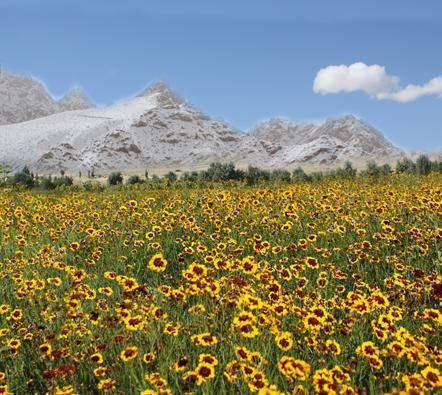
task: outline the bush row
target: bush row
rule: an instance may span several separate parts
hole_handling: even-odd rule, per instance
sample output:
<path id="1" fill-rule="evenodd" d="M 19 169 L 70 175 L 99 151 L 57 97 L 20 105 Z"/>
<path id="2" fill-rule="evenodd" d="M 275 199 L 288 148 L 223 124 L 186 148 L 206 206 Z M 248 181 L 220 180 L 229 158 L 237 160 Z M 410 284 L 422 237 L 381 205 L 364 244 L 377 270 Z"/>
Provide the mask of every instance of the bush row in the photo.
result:
<path id="1" fill-rule="evenodd" d="M 233 181 L 239 181 L 251 185 L 263 182 L 297 183 L 302 182 L 316 182 L 326 179 L 334 179 L 358 177 L 367 177 L 376 178 L 385 177 L 394 172 L 389 164 L 380 165 L 373 161 L 369 162 L 364 170 L 358 172 L 353 166 L 349 160 L 341 167 L 327 171 L 316 171 L 307 174 L 300 166 L 291 172 L 283 169 L 266 170 L 251 165 L 245 170 L 239 169 L 232 163 L 212 163 L 207 169 L 199 171 L 187 171 L 178 176 L 176 172 L 170 171 L 162 179 L 154 174 L 150 179 L 146 170 L 143 178 L 138 175 L 130 175 L 125 182 L 122 172 L 113 172 L 108 177 L 108 186 L 116 185 L 125 183 L 129 185 L 139 184 L 148 182 L 154 185 L 164 183 L 168 185 L 181 180 L 186 186 L 198 183 Z M 72 178 L 65 176 L 63 170 L 60 177 L 39 177 L 32 174 L 26 166 L 25 168 L 6 180 L 5 185 L 20 185 L 26 188 L 40 188 L 44 190 L 51 190 L 61 186 L 69 186 L 73 184 Z M 432 161 L 425 155 L 420 155 L 415 162 L 408 158 L 399 160 L 396 165 L 395 172 L 421 175 L 425 175 L 431 172 L 442 172 L 442 161 Z M 83 184 L 86 189 L 90 189 L 90 182 Z"/>

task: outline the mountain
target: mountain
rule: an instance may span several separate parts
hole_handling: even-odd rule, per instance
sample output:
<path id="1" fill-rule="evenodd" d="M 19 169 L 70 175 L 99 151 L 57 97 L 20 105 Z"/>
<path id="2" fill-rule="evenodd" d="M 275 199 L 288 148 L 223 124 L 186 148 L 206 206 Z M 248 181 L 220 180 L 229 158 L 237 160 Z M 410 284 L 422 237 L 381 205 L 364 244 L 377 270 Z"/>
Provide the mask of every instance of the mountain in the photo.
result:
<path id="1" fill-rule="evenodd" d="M 72 88 L 63 98 L 58 101 L 59 106 L 61 111 L 69 111 L 87 109 L 94 107 L 94 106 L 87 97 L 83 91 L 79 88 Z"/>
<path id="2" fill-rule="evenodd" d="M 260 124 L 245 137 L 243 144 L 243 149 L 246 155 L 251 156 L 256 164 L 285 165 L 304 162 L 320 164 L 330 164 L 336 161 L 341 161 L 353 158 L 374 158 L 389 157 L 402 154 L 400 150 L 395 147 L 381 134 L 375 129 L 363 121 L 351 115 L 340 118 L 328 120 L 321 124 L 297 124 L 288 120 L 274 119 Z"/>
<path id="3" fill-rule="evenodd" d="M 56 113 L 64 111 L 88 108 L 92 106 L 83 94 L 79 94 L 78 90 L 74 90 L 59 102 L 52 98 L 41 83 L 31 78 L 23 76 L 16 75 L 4 70 L 0 70 L 0 125 L 17 123 L 44 117 Z"/>
<path id="4" fill-rule="evenodd" d="M 389 157 L 402 154 L 375 129 L 361 120 L 351 116 L 329 120 L 320 124 L 300 124 L 281 119 L 275 119 L 262 123 L 246 134 L 224 122 L 212 119 L 179 96 L 164 83 L 155 83 L 134 98 L 103 108 L 91 108 L 91 104 L 79 89 L 74 89 L 59 101 L 53 100 L 46 92 L 43 86 L 34 80 L 8 74 L 0 76 L 0 122 L 9 124 L 0 126 L 0 163 L 6 164 L 15 169 L 28 165 L 32 170 L 53 172 L 62 169 L 132 169 L 175 166 L 191 167 L 216 161 L 233 161 L 265 167 L 284 167 L 299 163 L 328 164 L 354 158 L 362 159 Z"/>
<path id="5" fill-rule="evenodd" d="M 236 146 L 242 138 L 242 133 L 222 122 L 213 120 L 181 99 L 164 84 L 160 83 L 152 86 L 140 95 L 130 100 L 107 107 L 64 112 L 22 123 L 0 126 L 0 135 L 5 143 L 0 146 L 0 161 L 16 168 L 26 164 L 34 170 L 49 171 L 60 169 L 88 169 L 93 168 L 123 169 L 168 164 L 193 164 L 225 159 L 234 155 Z"/>

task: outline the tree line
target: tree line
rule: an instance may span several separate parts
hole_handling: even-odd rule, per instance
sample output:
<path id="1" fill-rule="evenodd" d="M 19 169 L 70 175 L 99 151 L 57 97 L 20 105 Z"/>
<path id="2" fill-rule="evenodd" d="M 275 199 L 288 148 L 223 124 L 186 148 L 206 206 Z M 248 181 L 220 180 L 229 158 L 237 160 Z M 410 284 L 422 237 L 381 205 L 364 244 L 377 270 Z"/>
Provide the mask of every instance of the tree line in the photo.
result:
<path id="1" fill-rule="evenodd" d="M 358 171 L 349 160 L 341 167 L 326 171 L 317 171 L 306 173 L 302 167 L 298 167 L 292 171 L 281 169 L 266 170 L 255 166 L 250 166 L 244 170 L 238 168 L 232 163 L 221 163 L 217 162 L 210 164 L 208 168 L 201 171 L 169 172 L 161 178 L 155 174 L 149 177 L 148 170 L 145 171 L 144 176 L 132 175 L 125 180 L 121 172 L 112 172 L 107 179 L 108 186 L 123 184 L 132 185 L 146 183 L 154 185 L 161 184 L 169 185 L 178 182 L 190 186 L 197 183 L 232 181 L 242 182 L 251 186 L 262 182 L 285 183 L 316 182 L 328 179 L 339 179 L 361 177 L 379 178 L 388 176 L 394 173 L 403 173 L 421 175 L 426 175 L 432 172 L 442 172 L 442 161 L 433 161 L 426 155 L 421 155 L 414 161 L 408 157 L 398 161 L 394 169 L 388 164 L 380 165 L 373 161 L 368 162 L 365 169 Z M 65 175 L 64 171 L 60 170 L 60 176 L 39 176 L 32 173 L 26 165 L 22 170 L 0 181 L 0 186 L 19 186 L 30 189 L 35 188 L 46 190 L 68 187 L 73 185 L 73 178 Z M 89 180 L 82 185 L 87 189 L 93 188 Z M 88 172 L 88 178 L 92 178 Z"/>

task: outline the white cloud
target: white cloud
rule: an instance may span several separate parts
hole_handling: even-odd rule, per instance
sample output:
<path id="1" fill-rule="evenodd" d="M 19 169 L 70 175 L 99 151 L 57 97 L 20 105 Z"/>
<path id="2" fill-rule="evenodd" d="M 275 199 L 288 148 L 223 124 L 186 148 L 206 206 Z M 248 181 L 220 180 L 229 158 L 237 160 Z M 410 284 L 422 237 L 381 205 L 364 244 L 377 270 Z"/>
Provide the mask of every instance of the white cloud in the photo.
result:
<path id="1" fill-rule="evenodd" d="M 347 92 L 363 91 L 370 96 L 382 100 L 391 100 L 404 103 L 413 101 L 425 95 L 442 95 L 442 76 L 437 77 L 422 85 L 408 85 L 402 88 L 399 77 L 388 74 L 383 66 L 377 65 L 368 65 L 361 62 L 348 65 L 333 65 L 320 69 L 315 78 L 313 86 L 314 92 L 324 94 Z"/>

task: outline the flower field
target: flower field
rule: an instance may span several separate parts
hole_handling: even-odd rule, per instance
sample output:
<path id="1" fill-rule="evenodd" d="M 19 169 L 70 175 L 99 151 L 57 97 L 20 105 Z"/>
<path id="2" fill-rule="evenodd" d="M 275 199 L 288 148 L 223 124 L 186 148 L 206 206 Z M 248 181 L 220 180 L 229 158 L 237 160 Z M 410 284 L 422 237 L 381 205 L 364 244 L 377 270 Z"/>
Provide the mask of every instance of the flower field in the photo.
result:
<path id="1" fill-rule="evenodd" d="M 441 307 L 442 295 L 442 176 L 434 174 L 424 177 L 397 175 L 375 181 L 361 179 L 287 185 L 264 185 L 258 188 L 222 184 L 202 189 L 168 188 L 153 190 L 143 185 L 99 191 L 70 191 L 49 193 L 0 191 L 0 393 L 29 394 L 85 394 L 104 393 L 127 394 L 355 394 L 430 394 L 442 391 Z"/>

